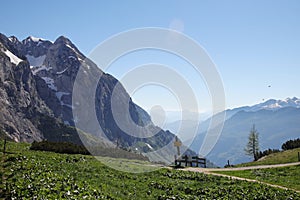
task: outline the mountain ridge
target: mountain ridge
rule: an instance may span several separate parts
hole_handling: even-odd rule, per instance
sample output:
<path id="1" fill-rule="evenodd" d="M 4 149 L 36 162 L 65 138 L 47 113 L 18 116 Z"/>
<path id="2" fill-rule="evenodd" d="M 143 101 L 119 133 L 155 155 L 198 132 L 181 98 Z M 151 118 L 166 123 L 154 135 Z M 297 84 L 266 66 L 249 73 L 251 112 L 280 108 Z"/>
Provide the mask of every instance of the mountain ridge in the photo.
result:
<path id="1" fill-rule="evenodd" d="M 254 123 L 260 135 L 260 145 L 261 151 L 270 148 L 279 149 L 284 141 L 295 138 L 299 136 L 300 128 L 299 119 L 300 121 L 300 109 L 299 105 L 300 99 L 294 97 L 292 98 L 287 98 L 284 100 L 278 100 L 270 99 L 265 102 L 251 106 L 247 106 L 226 110 L 226 118 L 222 132 L 213 150 L 209 153 L 208 158 L 213 162 L 220 166 L 224 166 L 227 160 L 229 160 L 233 163 L 236 164 L 249 161 L 250 158 L 245 155 L 244 150 L 250 129 Z M 190 147 L 194 151 L 198 152 L 207 130 L 209 126 L 210 119 L 199 125 L 203 127 L 200 128 Z"/>
<path id="2" fill-rule="evenodd" d="M 53 123 L 61 123 L 60 127 L 75 125 L 75 120 L 82 120 L 73 115 L 72 110 L 74 105 L 72 101 L 72 95 L 74 82 L 79 68 L 82 68 L 87 77 L 96 77 L 97 74 L 102 74 L 97 86 L 95 104 L 97 119 L 103 130 L 101 139 L 105 140 L 112 145 L 117 143 L 123 147 L 127 148 L 133 146 L 138 149 L 135 144 L 142 142 L 153 148 L 139 149 L 141 152 L 145 152 L 159 149 L 170 143 L 176 137 L 171 132 L 162 130 L 161 128 L 154 126 L 148 113 L 134 103 L 122 85 L 118 95 L 120 107 L 123 102 L 129 101 L 130 118 L 138 125 L 144 127 L 145 131 L 158 133 L 149 138 L 138 138 L 129 135 L 117 126 L 112 114 L 110 100 L 114 86 L 120 82 L 109 74 L 103 73 L 99 67 L 94 63 L 83 55 L 73 43 L 67 38 L 63 36 L 58 37 L 54 42 L 42 39 L 32 37 L 28 37 L 20 42 L 16 37 L 12 36 L 8 38 L 4 35 L 0 33 L 0 58 L 3 62 L 0 65 L 1 72 L 0 89 L 6 95 L 2 96 L 3 106 L 6 110 L 3 113 L 4 119 L 0 121 L 0 126 L 9 137 L 16 134 L 20 139 L 15 141 L 25 141 L 29 142 L 42 139 L 55 140 L 55 138 L 51 138 L 51 133 L 46 133 L 38 128 L 42 122 L 33 118 L 39 115 L 49 117 L 54 120 Z M 23 94 L 29 98 L 28 104 L 31 104 L 34 99 L 42 105 L 32 105 L 37 111 L 32 113 L 33 119 L 27 116 L 21 111 L 16 111 L 13 106 L 9 107 L 4 103 L 9 100 L 11 96 L 16 96 L 20 90 L 25 91 Z M 32 129 L 28 135 L 29 138 L 24 137 L 24 130 L 19 127 L 12 126 L 12 119 L 19 114 L 26 120 L 26 123 L 19 120 L 23 128 L 32 122 Z M 10 93 L 4 85 L 10 82 L 14 84 L 19 83 L 18 87 L 13 85 L 14 93 Z M 88 88 L 90 83 L 89 79 L 85 78 L 80 83 L 83 88 Z M 15 73 L 15 70 L 20 68 L 23 70 L 20 76 L 10 75 L 10 73 Z M 173 156 L 176 150 L 173 146 L 167 150 Z M 28 85 L 24 79 L 24 74 L 29 77 L 29 81 L 33 85 Z M 82 131 L 94 135 L 93 130 L 88 128 Z M 20 62 L 12 63 L 14 56 L 20 59 Z M 11 56 L 7 56 L 6 51 L 11 51 Z M 62 135 L 56 134 L 56 137 L 63 139 Z M 18 80 L 17 77 L 22 78 L 23 82 Z M 21 100 L 26 102 L 25 97 Z M 18 107 L 21 101 L 15 106 Z M 7 77 L 12 77 L 10 81 Z M 35 125 L 32 121 L 36 121 Z M 94 137 L 98 137 L 97 133 Z M 45 108 L 45 111 L 40 108 Z M 7 68 L 10 70 L 3 70 Z M 10 116 L 9 121 L 7 117 Z"/>
<path id="3" fill-rule="evenodd" d="M 296 97 L 290 98 L 291 97 L 287 97 L 285 100 L 277 99 L 271 99 L 267 100 L 264 102 L 260 103 L 250 106 L 244 106 L 231 109 L 226 109 L 229 111 L 241 110 L 250 111 L 256 111 L 264 109 L 267 110 L 275 110 L 287 107 L 291 107 L 300 108 L 300 99 Z"/>

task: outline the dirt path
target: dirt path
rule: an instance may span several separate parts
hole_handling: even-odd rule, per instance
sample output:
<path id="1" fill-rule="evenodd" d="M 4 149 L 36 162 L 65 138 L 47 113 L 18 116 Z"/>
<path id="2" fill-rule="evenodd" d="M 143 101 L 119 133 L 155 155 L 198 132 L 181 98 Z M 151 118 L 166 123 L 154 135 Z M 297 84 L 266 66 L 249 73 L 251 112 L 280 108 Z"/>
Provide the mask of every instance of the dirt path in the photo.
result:
<path id="1" fill-rule="evenodd" d="M 201 172 L 205 173 L 206 172 L 223 171 L 238 171 L 242 170 L 257 169 L 275 168 L 280 167 L 284 167 L 291 166 L 300 165 L 300 162 L 297 162 L 293 163 L 280 164 L 270 165 L 264 165 L 252 166 L 246 167 L 228 168 L 193 168 L 191 167 L 182 169 L 188 171 Z"/>
<path id="2" fill-rule="evenodd" d="M 227 177 L 232 179 L 249 181 L 250 182 L 255 182 L 260 183 L 274 187 L 283 189 L 287 189 L 295 191 L 300 193 L 300 191 L 285 187 L 277 185 L 264 182 L 257 180 L 252 179 L 244 178 L 233 176 L 215 173 L 213 172 L 224 171 L 238 171 L 242 170 L 259 169 L 273 168 L 291 166 L 300 165 L 300 162 L 297 162 L 293 163 L 282 164 L 270 165 L 252 166 L 247 167 L 229 168 L 195 168 L 191 167 L 182 169 L 180 170 L 187 171 L 198 172 L 202 173 L 207 174 L 218 176 Z"/>

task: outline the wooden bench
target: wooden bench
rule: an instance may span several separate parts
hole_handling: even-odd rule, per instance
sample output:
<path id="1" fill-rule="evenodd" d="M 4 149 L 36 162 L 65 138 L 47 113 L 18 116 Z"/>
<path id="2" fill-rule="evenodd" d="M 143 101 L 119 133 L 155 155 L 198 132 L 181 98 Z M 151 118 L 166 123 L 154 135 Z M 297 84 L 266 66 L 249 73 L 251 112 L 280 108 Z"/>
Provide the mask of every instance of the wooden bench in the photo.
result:
<path id="1" fill-rule="evenodd" d="M 181 166 L 181 163 L 185 163 L 185 167 L 187 167 L 189 165 L 191 167 L 195 166 L 193 165 L 194 163 L 196 167 L 199 167 L 200 164 L 200 166 L 202 165 L 205 169 L 206 167 L 206 160 L 205 158 L 201 158 L 197 156 L 190 157 L 186 155 L 181 158 L 177 159 L 175 159 L 175 165 L 177 166 Z"/>

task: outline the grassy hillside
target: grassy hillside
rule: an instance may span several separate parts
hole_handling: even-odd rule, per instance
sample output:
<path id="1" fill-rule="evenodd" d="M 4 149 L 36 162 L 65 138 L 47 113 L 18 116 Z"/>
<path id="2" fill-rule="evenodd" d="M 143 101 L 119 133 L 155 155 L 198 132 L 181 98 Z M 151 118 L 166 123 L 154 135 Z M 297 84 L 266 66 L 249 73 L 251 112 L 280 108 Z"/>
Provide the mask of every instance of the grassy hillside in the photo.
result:
<path id="1" fill-rule="evenodd" d="M 296 165 L 298 166 L 281 167 L 277 168 L 261 169 L 257 169 L 238 171 L 230 171 L 216 172 L 219 173 L 234 176 L 245 178 L 254 179 L 260 181 L 262 181 L 268 183 L 282 186 L 300 191 L 300 165 Z"/>
<path id="2" fill-rule="evenodd" d="M 264 182 L 268 183 L 282 186 L 294 189 L 300 191 L 300 165 L 297 166 L 283 167 L 278 168 L 262 169 L 243 170 L 239 171 L 229 171 L 215 172 L 217 173 L 245 178 L 253 179 Z M 281 152 L 271 154 L 266 156 L 255 162 L 244 163 L 236 166 L 237 167 L 255 166 L 260 165 L 265 165 L 282 164 L 287 163 L 298 162 L 298 152 L 300 152 L 300 148 L 295 148 L 297 149 L 288 150 Z"/>
<path id="3" fill-rule="evenodd" d="M 237 167 L 248 166 L 264 165 L 279 164 L 290 163 L 294 162 L 298 162 L 298 152 L 300 152 L 300 148 L 295 148 L 297 149 L 287 150 L 282 152 L 274 153 L 264 157 L 259 160 L 255 162 L 244 163 L 242 164 L 236 165 Z"/>
<path id="4" fill-rule="evenodd" d="M 279 189 L 256 183 L 251 183 L 244 181 L 232 180 L 227 178 L 207 175 L 200 173 L 188 172 L 166 169 L 161 169 L 152 172 L 136 174 L 123 172 L 112 169 L 101 163 L 92 156 L 60 154 L 50 152 L 36 151 L 29 150 L 29 145 L 21 143 L 20 144 L 9 142 L 7 148 L 8 154 L 4 155 L 0 153 L 1 162 L 0 177 L 1 175 L 0 192 L 0 198 L 15 199 L 131 199 L 209 199 L 300 199 L 300 194 L 290 191 Z M 138 163 L 135 170 L 143 171 L 145 168 L 150 167 L 149 163 Z M 112 164 L 115 165 L 117 160 L 107 158 L 105 159 L 112 160 Z M 0 147 L 3 147 L 3 141 L 0 141 Z M 127 167 L 132 167 L 132 165 L 127 165 Z M 122 159 L 119 164 L 124 161 Z"/>

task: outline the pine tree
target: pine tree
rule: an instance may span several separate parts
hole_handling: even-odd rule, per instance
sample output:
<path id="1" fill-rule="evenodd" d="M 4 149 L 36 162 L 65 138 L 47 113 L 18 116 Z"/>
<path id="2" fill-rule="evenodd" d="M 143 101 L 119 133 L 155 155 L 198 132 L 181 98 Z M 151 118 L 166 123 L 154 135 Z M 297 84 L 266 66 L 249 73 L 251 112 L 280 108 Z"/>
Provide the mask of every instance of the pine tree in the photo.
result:
<path id="1" fill-rule="evenodd" d="M 246 155 L 253 156 L 255 162 L 258 158 L 259 146 L 259 134 L 256 129 L 254 124 L 250 131 L 249 137 L 248 138 L 248 142 L 244 150 L 245 150 Z"/>

